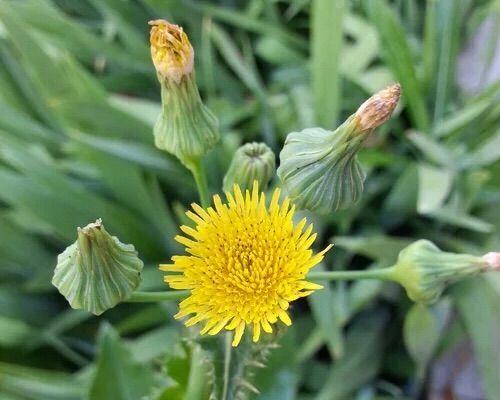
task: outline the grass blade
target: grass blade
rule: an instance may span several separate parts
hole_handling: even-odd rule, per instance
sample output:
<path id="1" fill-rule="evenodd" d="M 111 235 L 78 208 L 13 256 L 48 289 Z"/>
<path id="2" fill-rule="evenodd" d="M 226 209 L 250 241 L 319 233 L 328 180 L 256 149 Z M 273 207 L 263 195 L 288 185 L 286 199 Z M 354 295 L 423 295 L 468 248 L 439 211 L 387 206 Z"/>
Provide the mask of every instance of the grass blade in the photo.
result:
<path id="1" fill-rule="evenodd" d="M 340 108 L 341 85 L 339 68 L 340 64 L 340 56 L 343 40 L 343 18 L 345 6 L 344 0 L 333 1 L 329 0 L 315 0 L 312 5 L 312 74 L 311 78 L 314 106 L 317 124 L 327 129 L 333 129 L 336 125 Z"/>

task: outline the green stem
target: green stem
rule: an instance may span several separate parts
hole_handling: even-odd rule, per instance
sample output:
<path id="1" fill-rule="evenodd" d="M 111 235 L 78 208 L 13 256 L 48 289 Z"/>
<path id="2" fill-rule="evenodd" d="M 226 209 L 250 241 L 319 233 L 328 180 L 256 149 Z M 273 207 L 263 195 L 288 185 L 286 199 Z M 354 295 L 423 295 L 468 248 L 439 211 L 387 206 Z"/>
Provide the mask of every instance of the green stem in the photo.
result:
<path id="1" fill-rule="evenodd" d="M 203 352 L 200 346 L 196 342 L 193 346 L 191 355 L 189 376 L 188 381 L 187 390 L 184 398 L 187 400 L 203 400 L 205 392 L 205 383 L 207 380 L 205 376 L 205 368 L 203 357 Z"/>
<path id="2" fill-rule="evenodd" d="M 229 383 L 230 375 L 230 369 L 231 357 L 232 347 L 231 343 L 232 341 L 231 332 L 226 332 L 224 339 L 224 368 L 223 385 L 223 389 L 222 396 L 221 400 L 227 400 Z"/>
<path id="3" fill-rule="evenodd" d="M 307 278 L 314 281 L 347 280 L 366 279 L 389 280 L 394 280 L 394 267 L 387 267 L 389 268 L 363 270 L 345 271 L 324 271 L 312 272 L 307 275 Z M 173 291 L 147 292 L 138 291 L 134 292 L 129 299 L 125 300 L 128 302 L 156 302 L 174 300 L 180 300 L 185 298 L 189 295 L 190 291 L 186 290 L 177 290 Z"/>
<path id="4" fill-rule="evenodd" d="M 393 280 L 394 272 L 394 267 L 387 267 L 389 268 L 375 269 L 362 270 L 346 271 L 324 271 L 312 272 L 307 275 L 308 279 L 316 281 L 328 280 L 347 280 L 366 279 L 389 280 Z"/>
<path id="5" fill-rule="evenodd" d="M 202 207 L 207 208 L 210 204 L 208 188 L 205 171 L 202 162 L 201 164 L 201 159 L 194 159 L 186 163 L 187 168 L 191 171 L 195 181 L 199 195 Z"/>
<path id="6" fill-rule="evenodd" d="M 131 297 L 126 300 L 128 302 L 156 302 L 172 300 L 178 300 L 183 299 L 189 295 L 189 291 L 185 290 L 186 291 L 179 291 L 174 291 L 147 292 L 137 291 L 132 293 Z"/>

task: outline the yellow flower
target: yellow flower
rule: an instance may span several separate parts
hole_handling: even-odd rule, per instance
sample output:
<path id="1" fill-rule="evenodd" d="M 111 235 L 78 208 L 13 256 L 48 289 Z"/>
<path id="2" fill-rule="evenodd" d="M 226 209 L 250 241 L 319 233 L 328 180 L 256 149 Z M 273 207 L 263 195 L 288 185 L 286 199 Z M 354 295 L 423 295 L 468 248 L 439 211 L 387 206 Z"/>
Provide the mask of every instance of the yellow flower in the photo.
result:
<path id="1" fill-rule="evenodd" d="M 183 76 L 191 73 L 193 69 L 194 59 L 194 51 L 187 36 L 181 27 L 161 19 L 149 21 L 149 25 L 152 26 L 150 34 L 150 47 L 152 59 L 158 74 L 165 79 L 171 79 L 178 84 Z"/>
<path id="2" fill-rule="evenodd" d="M 220 196 L 214 196 L 214 206 L 205 210 L 196 204 L 192 205 L 194 212 L 188 211 L 186 215 L 196 223 L 196 227 L 181 226 L 181 230 L 189 237 L 177 236 L 176 240 L 186 246 L 187 255 L 172 257 L 173 264 L 161 265 L 159 269 L 179 274 L 168 274 L 165 279 L 172 289 L 191 290 L 190 296 L 181 302 L 177 319 L 192 315 L 185 323 L 187 327 L 205 321 L 201 334 L 215 335 L 223 329 L 235 331 L 232 346 L 238 346 L 247 325 L 252 325 L 254 342 L 259 340 L 261 329 L 268 333 L 272 332 L 271 325 L 280 320 L 288 326 L 292 323 L 287 311 L 290 302 L 310 294 L 321 286 L 304 280 L 308 271 L 322 260 L 325 253 L 331 246 L 314 255 L 310 248 L 316 237 L 310 224 L 305 230 L 306 220 L 302 219 L 296 226 L 293 222 L 294 208 L 288 199 L 279 202 L 280 190 L 276 188 L 268 208 L 264 193 L 260 193 L 256 181 L 251 192 L 247 190 L 244 195 L 238 185 L 234 185 L 234 194 L 226 193 L 227 203 L 222 203 Z"/>

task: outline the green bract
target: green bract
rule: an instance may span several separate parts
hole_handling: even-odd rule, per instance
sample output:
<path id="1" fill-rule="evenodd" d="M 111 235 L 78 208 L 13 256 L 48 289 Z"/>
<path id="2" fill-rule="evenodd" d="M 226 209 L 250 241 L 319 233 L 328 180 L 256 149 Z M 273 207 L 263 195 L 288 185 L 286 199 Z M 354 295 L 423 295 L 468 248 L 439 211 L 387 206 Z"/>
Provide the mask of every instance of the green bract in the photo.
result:
<path id="1" fill-rule="evenodd" d="M 218 125 L 217 119 L 207 107 L 202 103 L 193 72 L 182 77 L 178 84 L 173 80 L 159 78 L 161 85 L 162 111 L 154 128 L 155 146 L 172 154 L 187 166 L 194 160 L 198 159 L 208 152 L 219 140 Z"/>
<path id="2" fill-rule="evenodd" d="M 283 149 L 280 154 L 280 165 L 277 172 L 288 194 L 299 208 L 325 213 L 345 207 L 357 201 L 363 190 L 364 174 L 357 160 L 356 154 L 364 140 L 366 136 L 359 134 L 353 115 L 347 121 L 334 131 L 328 131 L 321 128 L 309 128 L 299 132 L 293 132 L 288 135 Z"/>
<path id="3" fill-rule="evenodd" d="M 228 170 L 224 178 L 223 187 L 224 191 L 231 191 L 234 184 L 238 184 L 242 190 L 251 189 L 254 181 L 257 181 L 261 190 L 265 190 L 268 184 L 272 178 L 275 172 L 275 154 L 265 143 L 253 143 L 248 143 L 240 147 L 235 153 Z"/>
<path id="4" fill-rule="evenodd" d="M 326 213 L 345 208 L 358 200 L 363 190 L 364 174 L 356 158 L 357 154 L 365 140 L 373 130 L 388 120 L 398 102 L 401 93 L 399 84 L 395 84 L 375 94 L 363 103 L 356 112 L 334 131 L 329 131 L 319 128 L 311 128 L 289 134 L 280 155 L 280 166 L 277 172 L 287 192 L 298 207 L 321 213 Z"/>
<path id="5" fill-rule="evenodd" d="M 116 237 L 112 236 L 104 229 L 100 219 L 82 228 L 78 228 L 78 237 L 76 242 L 68 247 L 59 256 L 52 283 L 68 301 L 72 308 L 85 310 L 98 315 L 122 301 L 128 298 L 141 281 L 141 273 L 144 263 L 139 259 L 134 246 L 121 243 Z"/>
<path id="6" fill-rule="evenodd" d="M 426 303 L 429 304 L 435 302 L 449 283 L 457 281 L 469 276 L 492 269 L 488 262 L 483 258 L 465 254 L 450 253 L 442 251 L 430 241 L 424 240 L 418 240 L 400 252 L 398 259 L 393 272 L 392 279 L 400 283 L 405 289 L 409 298 L 416 302 Z"/>

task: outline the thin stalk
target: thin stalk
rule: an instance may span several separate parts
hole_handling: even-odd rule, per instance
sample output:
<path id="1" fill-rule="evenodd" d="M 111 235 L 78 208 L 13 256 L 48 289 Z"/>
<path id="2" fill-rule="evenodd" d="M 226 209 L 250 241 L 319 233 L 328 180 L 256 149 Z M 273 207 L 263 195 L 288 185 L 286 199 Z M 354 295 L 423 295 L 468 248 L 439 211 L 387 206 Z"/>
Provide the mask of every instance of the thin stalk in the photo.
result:
<path id="1" fill-rule="evenodd" d="M 312 272 L 307 275 L 308 279 L 315 281 L 351 280 L 364 279 L 393 280 L 394 276 L 394 267 L 387 267 L 389 268 L 363 270 L 345 271 L 322 271 Z M 186 298 L 189 294 L 188 290 L 178 291 L 149 292 L 135 291 L 126 302 L 156 302 L 174 300 L 180 300 Z"/>
<path id="2" fill-rule="evenodd" d="M 166 301 L 173 300 L 178 300 L 183 299 L 188 296 L 189 292 L 188 290 L 183 291 L 179 291 L 174 291 L 147 292 L 137 291 L 132 293 L 131 297 L 126 300 L 126 302 L 138 302 L 142 303 Z"/>
<path id="3" fill-rule="evenodd" d="M 231 357 L 232 347 L 231 342 L 232 340 L 230 332 L 226 332 L 224 339 L 224 366 L 223 387 L 222 396 L 221 400 L 227 400 L 228 391 L 230 375 L 230 371 Z"/>
<path id="4" fill-rule="evenodd" d="M 204 362 L 203 357 L 203 352 L 201 348 L 198 344 L 194 344 L 192 350 L 190 364 L 190 369 L 188 381 L 187 389 L 185 397 L 186 400 L 200 400 L 204 399 L 205 389 L 205 383 L 207 380 L 205 376 Z"/>
<path id="5" fill-rule="evenodd" d="M 200 159 L 193 159 L 192 161 L 186 164 L 187 167 L 191 172 L 194 178 L 196 184 L 200 199 L 201 205 L 205 208 L 209 206 L 210 202 L 205 170 L 202 164 Z"/>
<path id="6" fill-rule="evenodd" d="M 392 280 L 394 275 L 394 267 L 387 267 L 389 268 L 376 269 L 348 271 L 322 271 L 312 272 L 307 275 L 308 279 L 316 281 L 327 280 L 327 281 L 334 280 L 346 280 L 367 279 L 388 280 Z"/>
<path id="7" fill-rule="evenodd" d="M 340 111 L 341 83 L 339 67 L 339 60 L 343 42 L 343 18 L 347 7 L 345 0 L 313 0 L 312 5 L 312 33 L 311 38 L 312 60 L 312 74 L 311 78 L 315 115 L 317 124 L 328 129 L 333 129 L 337 123 L 338 115 Z"/>

